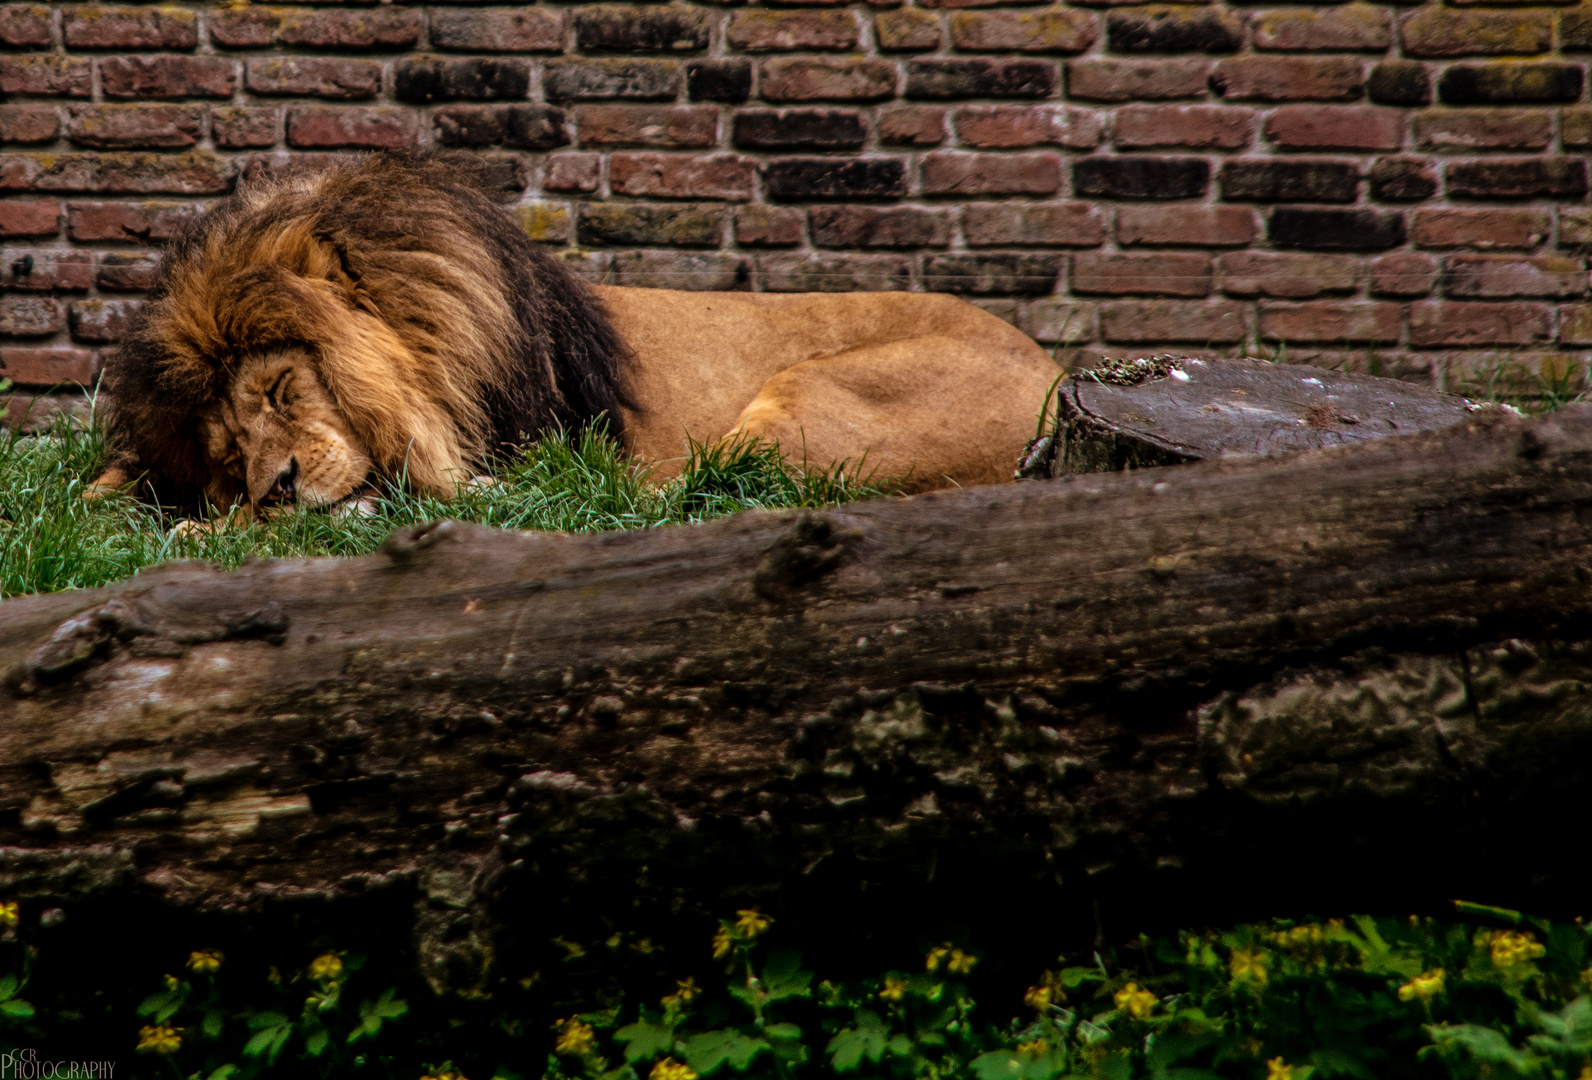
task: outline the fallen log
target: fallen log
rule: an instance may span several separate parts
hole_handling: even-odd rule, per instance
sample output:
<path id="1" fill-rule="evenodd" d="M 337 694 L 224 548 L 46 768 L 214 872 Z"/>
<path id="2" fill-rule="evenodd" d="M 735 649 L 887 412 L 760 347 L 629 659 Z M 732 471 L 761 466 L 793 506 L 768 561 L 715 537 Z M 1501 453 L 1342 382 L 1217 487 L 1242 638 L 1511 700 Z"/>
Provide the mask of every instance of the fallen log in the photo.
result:
<path id="1" fill-rule="evenodd" d="M 737 904 L 854 915 L 836 949 L 962 919 L 986 942 L 1093 936 L 1161 925 L 1258 914 L 1431 905 L 1456 894 L 1550 912 L 1586 895 L 1588 861 L 1563 853 L 1592 761 L 1592 409 L 1571 408 L 1535 421 L 1479 414 L 1452 430 L 1266 459 L 1228 460 L 871 502 L 823 512 L 747 514 L 697 527 L 589 536 L 511 534 L 446 522 L 401 531 L 369 558 L 258 561 L 233 572 L 177 562 L 105 588 L 0 602 L 0 896 L 104 906 L 135 895 L 167 910 L 247 913 L 293 901 L 326 913 L 397 895 L 434 984 L 470 988 L 507 957 L 547 947 L 548 926 L 668 928 L 682 909 L 720 913 Z"/>

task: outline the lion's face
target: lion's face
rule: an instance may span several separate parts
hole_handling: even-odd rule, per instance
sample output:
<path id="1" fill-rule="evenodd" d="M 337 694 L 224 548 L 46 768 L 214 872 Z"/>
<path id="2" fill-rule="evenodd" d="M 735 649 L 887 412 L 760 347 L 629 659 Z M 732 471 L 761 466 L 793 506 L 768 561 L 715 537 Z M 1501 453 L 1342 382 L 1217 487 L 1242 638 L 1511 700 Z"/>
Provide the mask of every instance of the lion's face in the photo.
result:
<path id="1" fill-rule="evenodd" d="M 299 348 L 262 353 L 245 360 L 231 383 L 230 393 L 203 423 L 208 454 L 240 489 L 255 512 L 284 505 L 325 506 L 340 502 L 362 488 L 373 468 L 368 449 L 354 432 L 326 388 L 307 352 Z"/>

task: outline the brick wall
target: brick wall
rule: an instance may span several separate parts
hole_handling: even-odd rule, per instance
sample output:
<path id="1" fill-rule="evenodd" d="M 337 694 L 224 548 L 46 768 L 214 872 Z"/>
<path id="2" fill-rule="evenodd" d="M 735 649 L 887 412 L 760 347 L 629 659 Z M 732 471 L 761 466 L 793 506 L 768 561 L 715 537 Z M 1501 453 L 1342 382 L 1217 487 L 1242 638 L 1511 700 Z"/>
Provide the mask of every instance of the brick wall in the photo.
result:
<path id="1" fill-rule="evenodd" d="M 710 3 L 475 5 L 0 4 L 0 372 L 18 384 L 10 415 L 46 416 L 62 398 L 32 397 L 55 383 L 89 383 L 140 300 L 156 245 L 204 202 L 298 155 L 432 143 L 473 149 L 497 161 L 504 195 L 530 232 L 595 278 L 642 286 L 771 290 L 927 289 L 957 292 L 1014 322 L 1069 361 L 1163 350 L 1228 354 L 1287 345 L 1289 357 L 1463 386 L 1501 374 L 1582 372 L 1592 340 L 1588 295 L 1591 3 L 1253 4 L 1014 3 L 991 0 L 798 1 L 760 7 Z"/>

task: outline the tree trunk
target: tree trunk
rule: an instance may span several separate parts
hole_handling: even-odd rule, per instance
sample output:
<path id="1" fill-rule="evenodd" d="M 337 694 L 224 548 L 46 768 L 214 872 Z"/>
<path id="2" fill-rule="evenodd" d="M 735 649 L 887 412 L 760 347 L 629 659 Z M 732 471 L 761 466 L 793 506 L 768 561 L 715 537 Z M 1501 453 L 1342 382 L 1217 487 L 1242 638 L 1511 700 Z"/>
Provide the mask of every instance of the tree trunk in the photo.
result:
<path id="1" fill-rule="evenodd" d="M 1092 937 L 1098 908 L 1107 930 L 1351 905 L 1387 910 L 1467 896 L 1546 908 L 1586 895 L 1588 860 L 1563 853 L 1591 758 L 1592 411 L 1574 408 L 1534 422 L 1480 415 L 1451 430 L 1264 460 L 1231 460 L 865 503 L 825 512 L 751 513 L 696 527 L 589 536 L 507 534 L 449 522 L 401 531 L 368 558 L 258 561 L 232 573 L 180 562 L 101 589 L 8 600 L 0 616 L 0 895 L 79 900 L 150 894 L 169 910 L 252 910 L 289 897 L 334 907 L 391 889 L 418 898 L 414 928 L 434 982 L 465 987 L 554 916 L 601 926 L 742 904 L 849 911 L 887 937 L 946 917 L 985 921 L 986 939 L 1038 932 L 1011 914 L 1014 902 Z"/>

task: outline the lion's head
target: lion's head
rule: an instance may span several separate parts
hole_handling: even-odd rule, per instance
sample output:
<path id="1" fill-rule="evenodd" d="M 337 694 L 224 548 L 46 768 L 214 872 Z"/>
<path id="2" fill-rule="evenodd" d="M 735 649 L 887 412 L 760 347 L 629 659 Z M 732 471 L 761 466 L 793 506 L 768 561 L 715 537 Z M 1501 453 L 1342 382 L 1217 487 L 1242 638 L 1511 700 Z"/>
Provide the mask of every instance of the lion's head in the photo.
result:
<path id="1" fill-rule="evenodd" d="M 412 152 L 374 155 L 251 185 L 198 217 L 166 250 L 151 294 L 127 340 L 106 365 L 108 475 L 143 476 L 164 499 L 261 508 L 280 503 L 334 504 L 377 482 L 405 483 L 417 491 L 446 496 L 505 449 L 554 425 L 573 428 L 604 413 L 618 426 L 623 345 L 585 285 L 534 246 L 492 198 L 477 161 Z"/>

